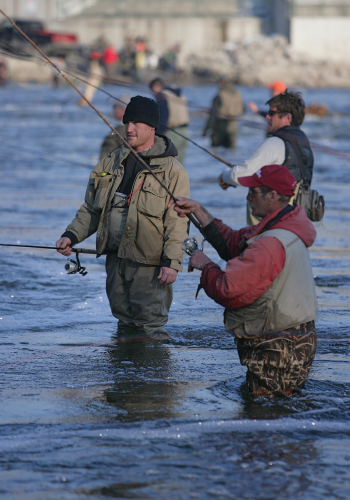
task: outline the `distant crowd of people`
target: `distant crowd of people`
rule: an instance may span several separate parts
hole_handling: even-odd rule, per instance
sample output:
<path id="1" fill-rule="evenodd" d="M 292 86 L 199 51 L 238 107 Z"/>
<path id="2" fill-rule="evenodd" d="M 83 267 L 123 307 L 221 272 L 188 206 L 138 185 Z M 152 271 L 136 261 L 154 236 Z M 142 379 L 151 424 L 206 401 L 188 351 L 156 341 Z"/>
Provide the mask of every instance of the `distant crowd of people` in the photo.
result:
<path id="1" fill-rule="evenodd" d="M 103 37 L 99 37 L 92 46 L 90 56 L 93 59 L 98 59 L 101 66 L 104 70 L 107 78 L 112 78 L 119 73 L 127 74 L 134 77 L 137 81 L 142 79 L 144 69 L 158 69 L 171 72 L 177 72 L 178 68 L 178 58 L 181 48 L 179 44 L 169 47 L 164 53 L 160 54 L 156 52 L 148 41 L 141 37 L 137 37 L 133 35 L 129 35 L 126 39 L 123 47 L 118 50 Z"/>

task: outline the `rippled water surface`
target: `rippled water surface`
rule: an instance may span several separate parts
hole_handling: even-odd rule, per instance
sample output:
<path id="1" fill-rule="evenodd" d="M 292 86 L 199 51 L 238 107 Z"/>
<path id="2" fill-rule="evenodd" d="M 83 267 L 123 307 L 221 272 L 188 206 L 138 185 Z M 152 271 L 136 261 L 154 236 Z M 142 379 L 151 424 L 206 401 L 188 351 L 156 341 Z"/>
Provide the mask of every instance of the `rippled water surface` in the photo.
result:
<path id="1" fill-rule="evenodd" d="M 170 499 L 346 499 L 350 497 L 350 454 L 349 297 L 350 293 L 349 206 L 350 162 L 317 151 L 314 184 L 326 197 L 327 215 L 317 226 L 318 236 L 311 254 L 320 308 L 316 319 L 319 336 L 317 355 L 305 390 L 288 400 L 250 399 L 244 384 L 245 369 L 240 366 L 234 341 L 223 329 L 223 310 L 201 292 L 197 301 L 193 300 L 200 273 L 178 275 L 168 329 L 172 340 L 164 342 L 118 342 L 116 321 L 111 315 L 105 295 L 104 258 L 81 257 L 90 274 L 86 276 L 68 276 L 64 271 L 65 258 L 53 251 L 0 249 L 0 335 L 1 348 L 0 407 L 0 496 L 5 499 Z M 53 246 L 82 202 L 90 169 L 96 164 L 101 141 L 108 129 L 92 110 L 76 107 L 77 97 L 73 90 L 26 85 L 0 89 L 1 127 L 0 242 Z M 244 226 L 246 192 L 242 187 L 223 192 L 214 181 L 224 166 L 190 144 L 185 164 L 190 176 L 192 194 L 214 214 L 236 228 Z M 305 91 L 306 101 L 324 103 L 338 113 L 326 118 L 308 116 L 303 127 L 312 141 L 350 154 L 350 91 Z M 263 141 L 265 132 L 241 126 L 237 151 L 215 150 L 231 162 L 243 160 Z M 216 89 L 209 86 L 185 88 L 188 99 L 198 105 L 208 105 Z M 203 146 L 209 146 L 209 139 L 200 137 L 204 118 L 195 111 L 191 118 L 191 137 Z M 269 95 L 265 89 L 241 89 L 245 99 L 263 104 Z M 111 102 L 100 92 L 93 103 L 107 116 L 111 111 Z M 205 249 L 212 259 L 221 262 L 210 246 Z M 261 119 L 248 114 L 244 117 L 263 124 Z M 124 89 L 111 88 L 107 89 L 118 96 Z M 83 246 L 94 248 L 92 237 Z"/>

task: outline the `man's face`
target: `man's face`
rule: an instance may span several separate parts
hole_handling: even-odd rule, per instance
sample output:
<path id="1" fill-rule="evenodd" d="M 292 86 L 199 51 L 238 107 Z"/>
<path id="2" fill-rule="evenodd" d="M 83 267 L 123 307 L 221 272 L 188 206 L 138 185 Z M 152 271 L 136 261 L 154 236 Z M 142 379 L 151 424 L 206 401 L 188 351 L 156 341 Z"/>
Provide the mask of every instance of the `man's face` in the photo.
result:
<path id="1" fill-rule="evenodd" d="M 154 94 L 157 94 L 161 92 L 162 90 L 162 86 L 158 84 L 154 84 L 151 89 Z"/>
<path id="2" fill-rule="evenodd" d="M 116 105 L 114 107 L 114 115 L 118 121 L 122 121 L 123 115 L 124 117 L 125 109 L 125 108 L 120 107 Z"/>
<path id="3" fill-rule="evenodd" d="M 291 124 L 292 119 L 292 115 L 289 113 L 285 115 L 280 115 L 277 111 L 276 107 L 272 105 L 266 115 L 266 119 L 268 123 L 268 133 L 272 134 L 273 133 L 277 131 L 279 129 L 283 127 Z"/>
<path id="4" fill-rule="evenodd" d="M 143 123 L 139 122 L 129 122 L 125 124 L 125 133 L 127 141 L 132 148 L 136 150 L 136 152 L 140 152 L 150 147 L 154 144 L 154 140 L 155 128 Z"/>
<path id="5" fill-rule="evenodd" d="M 249 188 L 247 199 L 252 209 L 252 214 L 256 217 L 265 217 L 269 212 L 270 201 L 268 196 L 269 192 L 264 196 L 261 191 L 260 187 Z"/>

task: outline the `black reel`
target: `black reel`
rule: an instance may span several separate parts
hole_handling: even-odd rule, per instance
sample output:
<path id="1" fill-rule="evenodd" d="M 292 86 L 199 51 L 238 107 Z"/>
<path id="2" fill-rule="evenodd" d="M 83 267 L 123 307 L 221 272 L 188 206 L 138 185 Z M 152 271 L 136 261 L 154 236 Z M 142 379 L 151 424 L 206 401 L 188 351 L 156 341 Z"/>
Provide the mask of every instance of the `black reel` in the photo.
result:
<path id="1" fill-rule="evenodd" d="M 85 267 L 81 266 L 79 258 L 79 254 L 77 251 L 76 256 L 76 261 L 72 259 L 68 258 L 68 261 L 70 261 L 70 263 L 66 263 L 65 266 L 65 270 L 66 270 L 68 274 L 74 274 L 78 273 L 84 276 L 88 273 Z"/>

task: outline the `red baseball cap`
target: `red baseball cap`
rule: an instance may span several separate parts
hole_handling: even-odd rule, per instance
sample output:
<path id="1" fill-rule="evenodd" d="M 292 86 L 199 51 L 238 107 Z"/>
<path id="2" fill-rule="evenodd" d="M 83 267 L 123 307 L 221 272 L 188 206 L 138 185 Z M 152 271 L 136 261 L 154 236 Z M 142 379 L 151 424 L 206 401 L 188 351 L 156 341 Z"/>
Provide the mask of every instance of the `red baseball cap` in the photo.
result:
<path id="1" fill-rule="evenodd" d="M 240 185 L 247 187 L 255 187 L 266 186 L 280 194 L 289 196 L 293 196 L 297 183 L 295 177 L 293 176 L 285 165 L 268 165 L 263 167 L 251 176 L 237 178 Z"/>
<path id="2" fill-rule="evenodd" d="M 280 93 L 286 92 L 287 86 L 284 82 L 278 80 L 276 81 L 268 84 L 268 87 Z"/>

